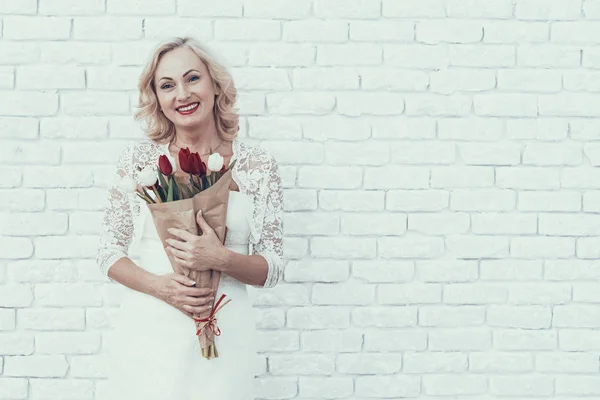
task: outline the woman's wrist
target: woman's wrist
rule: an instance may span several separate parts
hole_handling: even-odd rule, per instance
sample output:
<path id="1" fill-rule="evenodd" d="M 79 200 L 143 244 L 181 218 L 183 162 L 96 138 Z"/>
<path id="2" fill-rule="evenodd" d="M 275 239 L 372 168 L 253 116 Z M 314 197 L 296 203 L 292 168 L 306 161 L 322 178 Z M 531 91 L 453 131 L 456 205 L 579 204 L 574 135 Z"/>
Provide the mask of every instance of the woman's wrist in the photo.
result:
<path id="1" fill-rule="evenodd" d="M 221 265 L 217 266 L 218 267 L 216 269 L 220 272 L 227 273 L 231 268 L 236 253 L 229 249 L 225 247 L 223 247 L 224 252 Z"/>

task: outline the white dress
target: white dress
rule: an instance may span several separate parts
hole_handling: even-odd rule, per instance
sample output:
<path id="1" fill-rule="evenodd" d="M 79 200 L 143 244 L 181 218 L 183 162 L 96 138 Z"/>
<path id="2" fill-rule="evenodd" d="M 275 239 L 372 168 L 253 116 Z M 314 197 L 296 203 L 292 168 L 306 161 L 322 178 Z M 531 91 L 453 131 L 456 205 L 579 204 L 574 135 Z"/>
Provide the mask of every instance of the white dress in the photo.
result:
<path id="1" fill-rule="evenodd" d="M 108 333 L 107 366 L 108 383 L 99 394 L 105 400 L 253 400 L 254 362 L 256 353 L 255 323 L 246 284 L 222 273 L 216 299 L 224 292 L 231 301 L 215 315 L 222 334 L 214 338 L 220 357 L 209 360 L 202 357 L 193 320 L 175 308 L 153 297 L 127 288 L 112 331 Z M 250 147 L 236 140 L 233 144 L 236 161 L 232 176 L 240 188 L 240 192 L 231 192 L 226 225 L 228 229 L 225 246 L 233 251 L 244 254 L 261 254 L 269 264 L 268 276 L 264 287 L 272 287 L 280 281 L 283 273 L 282 234 L 282 193 L 277 164 L 264 150 Z M 126 255 L 130 244 L 137 240 L 139 248 L 139 266 L 157 275 L 173 272 L 147 207 L 136 197 L 123 193 L 116 183 L 119 178 L 128 175 L 136 179 L 137 168 L 155 164 L 161 154 L 166 154 L 167 147 L 148 140 L 129 145 L 120 158 L 114 184 L 110 187 L 109 206 L 106 211 L 97 262 L 104 274 L 116 260 Z"/>

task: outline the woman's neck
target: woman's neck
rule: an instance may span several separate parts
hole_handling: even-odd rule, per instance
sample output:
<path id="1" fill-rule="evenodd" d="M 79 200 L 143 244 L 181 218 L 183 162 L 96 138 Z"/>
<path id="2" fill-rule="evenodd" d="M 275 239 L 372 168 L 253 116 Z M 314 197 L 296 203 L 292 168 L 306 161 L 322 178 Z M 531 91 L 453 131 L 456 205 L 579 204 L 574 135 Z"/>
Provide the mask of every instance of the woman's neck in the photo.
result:
<path id="1" fill-rule="evenodd" d="M 212 148 L 213 151 L 224 142 L 218 135 L 214 120 L 213 118 L 209 118 L 209 120 L 205 126 L 198 126 L 187 128 L 178 127 L 174 136 L 171 141 L 177 149 L 187 147 L 193 152 L 197 152 L 200 154 L 208 154 Z"/>

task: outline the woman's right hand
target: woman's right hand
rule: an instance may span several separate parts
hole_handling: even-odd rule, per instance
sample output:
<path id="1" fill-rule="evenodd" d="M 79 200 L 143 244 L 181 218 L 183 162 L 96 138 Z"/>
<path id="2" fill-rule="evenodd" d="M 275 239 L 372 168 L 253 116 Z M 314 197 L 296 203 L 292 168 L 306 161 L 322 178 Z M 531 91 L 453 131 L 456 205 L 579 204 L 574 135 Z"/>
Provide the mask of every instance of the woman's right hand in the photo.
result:
<path id="1" fill-rule="evenodd" d="M 156 297 L 179 310 L 192 319 L 194 314 L 200 314 L 212 308 L 214 297 L 214 290 L 206 288 L 197 288 L 193 286 L 192 280 L 181 274 L 173 272 L 168 274 L 157 276 L 155 283 L 155 289 Z"/>

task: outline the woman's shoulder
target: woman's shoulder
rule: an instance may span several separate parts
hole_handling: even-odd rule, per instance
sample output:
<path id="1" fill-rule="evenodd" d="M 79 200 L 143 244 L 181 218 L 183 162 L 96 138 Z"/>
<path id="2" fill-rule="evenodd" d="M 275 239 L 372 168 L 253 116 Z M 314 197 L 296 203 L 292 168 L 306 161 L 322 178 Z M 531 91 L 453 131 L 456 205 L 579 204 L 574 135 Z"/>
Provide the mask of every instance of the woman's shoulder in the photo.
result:
<path id="1" fill-rule="evenodd" d="M 274 156 L 266 149 L 239 139 L 236 139 L 237 145 L 237 149 L 236 156 L 238 160 L 246 164 L 250 167 L 269 167 L 276 163 Z"/>

